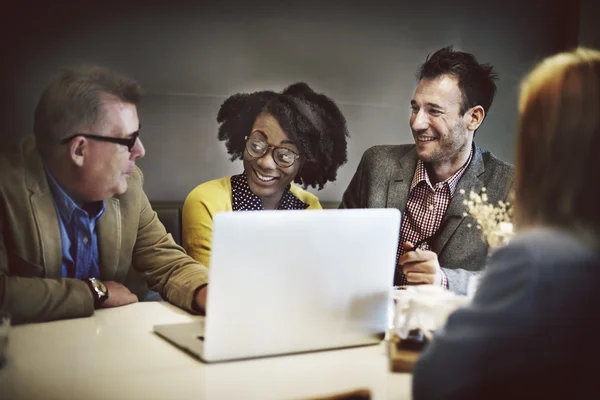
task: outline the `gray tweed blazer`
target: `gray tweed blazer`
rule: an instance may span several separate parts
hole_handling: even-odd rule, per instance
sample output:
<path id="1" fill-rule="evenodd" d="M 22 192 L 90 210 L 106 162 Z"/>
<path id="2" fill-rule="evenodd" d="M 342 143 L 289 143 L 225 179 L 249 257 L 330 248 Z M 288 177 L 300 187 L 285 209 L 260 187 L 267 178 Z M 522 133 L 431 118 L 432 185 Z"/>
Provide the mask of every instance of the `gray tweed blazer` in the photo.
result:
<path id="1" fill-rule="evenodd" d="M 457 185 L 455 193 L 442 220 L 441 232 L 436 241 L 430 244 L 438 256 L 439 262 L 447 276 L 450 290 L 465 295 L 469 276 L 482 269 L 486 261 L 488 250 L 472 218 L 463 216 L 465 209 L 462 203 L 471 190 L 478 193 L 485 186 L 490 203 L 494 203 L 499 200 L 506 201 L 514 178 L 514 167 L 474 144 L 474 156 Z M 418 159 L 413 145 L 382 145 L 372 147 L 364 153 L 357 170 L 344 194 L 339 208 L 396 208 L 404 213 L 411 184 Z M 465 191 L 465 196 L 460 193 L 461 189 Z"/>

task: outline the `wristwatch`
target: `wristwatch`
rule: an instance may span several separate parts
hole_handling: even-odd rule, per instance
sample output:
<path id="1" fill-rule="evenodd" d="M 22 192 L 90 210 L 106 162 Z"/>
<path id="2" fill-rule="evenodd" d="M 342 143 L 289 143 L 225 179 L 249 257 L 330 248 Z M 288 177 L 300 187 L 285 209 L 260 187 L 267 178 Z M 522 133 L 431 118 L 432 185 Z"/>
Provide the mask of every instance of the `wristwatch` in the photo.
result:
<path id="1" fill-rule="evenodd" d="M 84 280 L 90 289 L 91 292 L 94 299 L 94 307 L 97 308 L 107 299 L 109 295 L 108 290 L 105 284 L 101 281 L 95 278 L 90 278 Z"/>

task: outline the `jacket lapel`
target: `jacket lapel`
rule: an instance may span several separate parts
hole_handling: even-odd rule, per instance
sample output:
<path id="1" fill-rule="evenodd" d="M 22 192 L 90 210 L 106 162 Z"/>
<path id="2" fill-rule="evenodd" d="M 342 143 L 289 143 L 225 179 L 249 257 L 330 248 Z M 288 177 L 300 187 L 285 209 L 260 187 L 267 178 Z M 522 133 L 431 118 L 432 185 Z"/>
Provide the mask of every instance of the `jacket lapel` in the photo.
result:
<path id="1" fill-rule="evenodd" d="M 405 209 L 413 177 L 417 162 L 417 156 L 414 149 L 409 152 L 400 160 L 399 165 L 392 173 L 389 183 L 386 207 L 389 208 L 397 208 L 403 212 Z"/>
<path id="2" fill-rule="evenodd" d="M 30 205 L 37 229 L 39 242 L 37 244 L 38 251 L 36 257 L 39 259 L 30 261 L 38 263 L 44 268 L 45 277 L 50 278 L 60 278 L 62 274 L 62 244 L 60 234 L 58 219 L 51 191 L 47 181 L 46 171 L 35 146 L 35 141 L 32 139 L 25 142 L 24 154 L 26 166 L 25 171 L 25 184 L 30 194 Z"/>
<path id="3" fill-rule="evenodd" d="M 44 192 L 33 193 L 30 198 L 31 207 L 37 225 L 39 237 L 39 248 L 41 248 L 42 259 L 40 264 L 44 267 L 45 277 L 50 278 L 58 278 L 62 276 L 62 245 L 57 215 L 52 196 L 49 189 Z"/>
<path id="4" fill-rule="evenodd" d="M 478 177 L 485 171 L 485 168 L 480 148 L 474 144 L 474 154 L 470 164 L 459 181 L 441 224 L 441 234 L 433 245 L 433 250 L 439 255 L 444 249 L 449 240 L 464 219 L 465 207 L 463 203 L 464 199 L 468 198 L 468 194 L 472 191 L 480 194 L 483 184 Z M 465 196 L 460 193 L 461 189 L 465 191 Z"/>
<path id="5" fill-rule="evenodd" d="M 119 200 L 115 198 L 109 198 L 105 204 L 105 212 L 98 220 L 98 242 L 99 250 L 100 272 L 101 280 L 114 280 L 118 269 L 119 255 L 121 248 L 121 220 Z"/>
<path id="6" fill-rule="evenodd" d="M 52 278 L 59 278 L 62 274 L 62 245 L 57 214 L 51 190 L 48 184 L 45 169 L 34 142 L 33 138 L 25 142 L 24 153 L 27 166 L 25 176 L 27 190 L 31 193 L 30 198 L 31 209 L 37 226 L 39 241 L 38 245 L 39 253 L 38 260 L 31 260 L 39 263 L 45 269 L 45 277 Z M 121 249 L 121 221 L 119 200 L 111 197 L 106 203 L 105 213 L 98 219 L 98 240 L 101 276 L 101 280 L 114 280 L 118 267 L 119 254 Z"/>

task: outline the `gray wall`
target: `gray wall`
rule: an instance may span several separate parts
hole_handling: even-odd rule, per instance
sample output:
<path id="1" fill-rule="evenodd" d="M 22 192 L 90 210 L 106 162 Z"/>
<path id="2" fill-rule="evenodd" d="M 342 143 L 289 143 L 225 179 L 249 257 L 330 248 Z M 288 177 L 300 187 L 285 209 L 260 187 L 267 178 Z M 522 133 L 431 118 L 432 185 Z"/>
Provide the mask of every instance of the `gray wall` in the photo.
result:
<path id="1" fill-rule="evenodd" d="M 600 25 L 599 27 L 600 19 L 600 1 L 596 0 L 580 0 L 579 41 L 579 45 L 600 49 Z"/>
<path id="2" fill-rule="evenodd" d="M 12 60 L 5 73 L 10 79 L 4 83 L 12 101 L 3 110 L 4 136 L 13 139 L 31 131 L 33 108 L 46 79 L 61 66 L 76 63 L 94 63 L 106 65 L 138 78 L 148 93 L 140 108 L 143 140 L 148 153 L 139 163 L 146 176 L 146 190 L 151 200 L 183 200 L 189 191 L 201 182 L 241 171 L 241 162 L 229 162 L 223 143 L 216 140 L 216 113 L 226 97 L 237 92 L 267 89 L 279 90 L 296 81 L 303 81 L 336 100 L 347 119 L 351 136 L 348 149 L 349 162 L 339 170 L 338 181 L 316 194 L 323 200 L 338 201 L 351 178 L 363 152 L 372 145 L 387 143 L 407 143 L 412 141 L 408 125 L 409 103 L 416 86 L 414 72 L 430 53 L 451 43 L 458 49 L 474 53 L 480 61 L 493 63 L 500 74 L 499 91 L 487 119 L 477 134 L 476 141 L 500 157 L 512 162 L 516 119 L 516 104 L 519 80 L 532 65 L 547 55 L 572 45 L 577 40 L 579 9 L 565 1 L 549 6 L 547 1 L 504 1 L 485 4 L 481 1 L 444 1 L 410 2 L 372 0 L 337 2 L 273 2 L 257 0 L 251 3 L 226 1 L 189 5 L 177 1 L 160 6 L 136 5 L 100 9 L 46 6 L 31 17 L 28 9 L 14 11 L 25 23 L 16 28 L 17 46 L 11 48 Z"/>

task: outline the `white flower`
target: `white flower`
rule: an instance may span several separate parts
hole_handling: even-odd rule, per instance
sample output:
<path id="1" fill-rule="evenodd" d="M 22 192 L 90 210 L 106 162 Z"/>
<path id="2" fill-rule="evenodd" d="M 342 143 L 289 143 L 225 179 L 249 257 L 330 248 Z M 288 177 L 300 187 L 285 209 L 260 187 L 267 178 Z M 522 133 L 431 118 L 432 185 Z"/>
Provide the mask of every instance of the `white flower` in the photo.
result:
<path id="1" fill-rule="evenodd" d="M 467 214 L 474 218 L 477 223 L 476 227 L 481 231 L 482 238 L 487 244 L 491 248 L 506 244 L 508 239 L 513 236 L 512 217 L 512 208 L 509 202 L 498 201 L 497 205 L 488 203 L 489 199 L 486 188 L 481 188 L 481 195 L 471 190 L 468 199 L 463 201 L 466 211 L 463 215 Z M 473 227 L 469 223 L 468 227 Z"/>
<path id="2" fill-rule="evenodd" d="M 510 222 L 500 222 L 499 225 L 499 231 L 505 234 L 513 234 L 513 224 Z"/>

